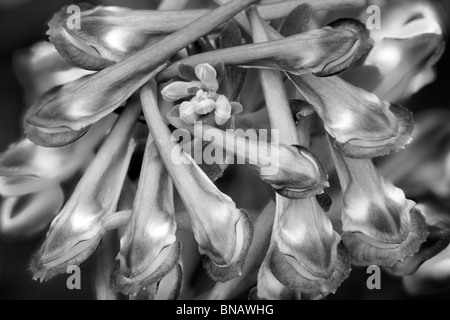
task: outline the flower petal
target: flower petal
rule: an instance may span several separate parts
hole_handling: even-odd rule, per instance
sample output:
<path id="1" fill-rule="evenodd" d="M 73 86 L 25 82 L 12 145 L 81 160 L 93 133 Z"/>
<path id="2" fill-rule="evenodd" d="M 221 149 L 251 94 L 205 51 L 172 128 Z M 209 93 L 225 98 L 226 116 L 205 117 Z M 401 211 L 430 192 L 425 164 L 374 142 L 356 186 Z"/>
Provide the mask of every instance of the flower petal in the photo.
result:
<path id="1" fill-rule="evenodd" d="M 71 65 L 61 57 L 53 45 L 49 42 L 38 42 L 30 48 L 16 54 L 13 61 L 18 79 L 23 86 L 27 105 L 31 105 L 38 97 L 53 88 L 75 80 L 93 72 L 76 68 Z"/>
<path id="2" fill-rule="evenodd" d="M 178 264 L 181 254 L 181 243 L 176 240 L 176 230 L 175 211 L 173 201 L 173 187 L 171 179 L 160 159 L 152 140 L 148 138 L 138 189 L 133 207 L 132 217 L 121 240 L 121 250 L 116 259 L 117 263 L 111 278 L 114 289 L 126 295 L 135 294 L 145 288 L 157 283 L 163 278 Z"/>
<path id="3" fill-rule="evenodd" d="M 142 76 L 140 80 L 127 79 L 126 81 L 120 81 L 114 68 L 108 68 L 101 72 L 105 75 L 99 73 L 81 78 L 49 92 L 36 101 L 28 111 L 26 117 L 26 129 L 27 137 L 37 144 L 51 147 L 56 146 L 66 145 L 75 141 L 85 134 L 91 126 L 107 116 L 125 102 L 143 83 L 154 76 L 158 70 Z M 94 78 L 98 80 L 103 78 L 101 85 L 89 85 Z M 83 92 L 77 91 L 83 88 Z"/>
<path id="4" fill-rule="evenodd" d="M 419 251 L 411 257 L 407 257 L 403 263 L 397 263 L 393 267 L 385 269 L 390 273 L 399 276 L 406 276 L 414 274 L 418 270 L 421 265 L 441 252 L 450 244 L 450 219 L 447 214 L 439 211 L 443 209 L 437 209 L 436 206 L 428 205 L 418 205 L 417 207 L 425 216 L 428 227 L 429 235 L 426 241 L 422 245 Z"/>
<path id="5" fill-rule="evenodd" d="M 116 210 L 124 180 L 135 145 L 134 139 L 132 139 L 136 123 L 140 114 L 139 105 L 135 104 L 127 107 L 119 119 L 94 160 L 86 171 L 72 195 L 58 216 L 52 223 L 44 243 L 34 256 L 30 267 L 35 279 L 41 278 L 41 281 L 51 278 L 58 274 L 66 271 L 66 267 L 70 265 L 78 265 L 88 259 L 100 244 L 105 231 L 102 226 L 102 219 Z"/>
<path id="6" fill-rule="evenodd" d="M 339 235 L 333 229 L 330 221 L 315 199 L 306 200 L 288 201 L 278 201 L 279 220 L 277 227 L 277 231 L 274 235 L 274 245 L 269 265 L 276 278 L 284 285 L 292 290 L 313 296 L 325 296 L 336 291 L 345 279 L 350 275 L 350 258 L 348 252 L 341 243 Z"/>
<path id="7" fill-rule="evenodd" d="M 81 28 L 70 28 L 68 24 L 71 20 L 71 12 L 67 10 L 69 6 L 65 6 L 53 16 L 49 23 L 49 29 L 47 33 L 51 42 L 53 43 L 60 54 L 68 61 L 75 66 L 85 69 L 92 70 L 100 70 L 122 60 L 127 56 L 132 54 L 146 45 L 150 42 L 154 43 L 162 38 L 165 35 L 155 32 L 147 32 L 136 22 L 136 18 L 142 21 L 141 16 L 135 14 L 133 10 L 119 7 L 96 7 L 90 4 L 83 3 L 79 5 L 81 12 L 80 20 Z M 133 21 L 134 25 L 125 25 L 120 22 L 128 20 Z"/>
<path id="8" fill-rule="evenodd" d="M 0 212 L 0 236 L 15 240 L 20 239 L 25 239 L 33 236 L 44 230 L 62 207 L 64 200 L 64 195 L 60 185 L 53 185 L 38 192 L 22 196 L 5 198 L 1 201 Z"/>
<path id="9" fill-rule="evenodd" d="M 332 77 L 324 79 L 315 78 L 309 75 L 305 75 L 301 77 L 291 75 L 290 78 L 309 103 L 313 105 L 323 122 L 326 130 L 333 138 L 339 150 L 348 157 L 359 158 L 372 158 L 386 155 L 393 151 L 397 151 L 404 148 L 411 140 L 411 134 L 414 128 L 412 114 L 405 108 L 380 100 L 377 96 L 362 89 L 355 87 L 336 77 Z"/>
<path id="10" fill-rule="evenodd" d="M 194 235 L 199 247 L 200 253 L 203 257 L 203 264 L 212 278 L 217 281 L 228 281 L 240 275 L 241 267 L 252 240 L 252 226 L 246 212 L 242 210 L 237 209 L 235 203 L 226 195 L 222 193 L 218 189 L 198 166 L 193 159 L 184 153 L 180 146 L 171 139 L 171 135 L 158 109 L 155 84 L 150 83 L 141 90 L 141 98 L 145 116 L 159 152 L 185 205 L 191 219 Z"/>
<path id="11" fill-rule="evenodd" d="M 361 160 L 346 158 L 333 148 L 334 158 L 344 194 L 344 206 L 342 211 L 343 233 L 342 238 L 353 259 L 353 264 L 361 266 L 376 265 L 390 267 L 419 251 L 420 247 L 428 235 L 425 219 L 416 207 L 413 201 L 406 199 L 405 194 L 391 183 L 383 178 L 374 165 L 371 160 Z"/>
<path id="12" fill-rule="evenodd" d="M 187 64 L 193 66 L 203 63 L 215 64 L 222 61 L 226 65 L 271 69 L 290 72 L 297 75 L 309 73 L 313 73 L 319 76 L 328 76 L 343 71 L 370 49 L 372 45 L 368 32 L 358 20 L 343 20 L 335 23 L 328 27 L 285 38 L 262 43 L 251 44 L 199 54 L 186 58 L 170 66 L 158 75 L 157 80 L 161 82 L 167 81 L 177 75 L 178 69 L 178 64 Z M 305 50 L 298 51 L 299 45 Z M 278 49 L 282 47 L 282 52 Z"/>

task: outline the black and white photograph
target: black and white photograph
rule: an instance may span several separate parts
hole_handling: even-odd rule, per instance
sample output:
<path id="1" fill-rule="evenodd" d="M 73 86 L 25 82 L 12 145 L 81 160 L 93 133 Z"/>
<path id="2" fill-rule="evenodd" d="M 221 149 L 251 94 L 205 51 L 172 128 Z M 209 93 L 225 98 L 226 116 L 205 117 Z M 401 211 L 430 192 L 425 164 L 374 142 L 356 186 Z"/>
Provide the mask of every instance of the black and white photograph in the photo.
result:
<path id="1" fill-rule="evenodd" d="M 450 1 L 444 0 L 81 0 L 0 0 L 0 300 L 150 300 L 149 306 L 169 316 L 195 319 L 243 315 L 273 317 L 302 307 L 302 301 L 371 300 L 450 300 L 450 75 L 450 50 L 447 46 L 450 26 Z"/>

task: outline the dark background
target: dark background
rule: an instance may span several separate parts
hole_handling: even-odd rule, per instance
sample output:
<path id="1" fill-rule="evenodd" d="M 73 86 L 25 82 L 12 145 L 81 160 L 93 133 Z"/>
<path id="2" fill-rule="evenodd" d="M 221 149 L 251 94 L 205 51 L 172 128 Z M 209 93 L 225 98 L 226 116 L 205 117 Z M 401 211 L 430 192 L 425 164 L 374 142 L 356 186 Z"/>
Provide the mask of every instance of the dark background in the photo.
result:
<path id="1" fill-rule="evenodd" d="M 64 5 L 74 1 L 56 0 L 0 0 L 0 151 L 4 150 L 10 143 L 20 138 L 21 130 L 19 125 L 24 106 L 22 90 L 15 77 L 12 64 L 12 55 L 16 50 L 28 47 L 38 41 L 45 40 L 46 22 L 52 15 L 56 11 Z M 29 241 L 11 244 L 0 239 L 0 299 L 93 299 L 91 271 L 93 266 L 91 261 L 83 266 L 82 281 L 82 290 L 69 291 L 66 287 L 66 277 L 62 276 L 44 284 L 33 282 L 27 268 L 31 255 L 43 240 L 43 236 Z M 329 299 L 404 299 L 408 298 L 402 289 L 401 282 L 384 274 L 382 281 L 382 290 L 369 291 L 366 286 L 367 275 L 364 269 L 355 268 L 349 280 L 346 281 L 335 296 Z M 435 83 L 427 87 L 409 101 L 407 105 L 411 110 L 418 111 L 437 107 L 446 109 L 450 104 L 449 87 L 450 55 L 450 50 L 448 50 L 438 65 L 438 77 Z M 121 4 L 135 8 L 155 8 L 151 0 L 107 0 L 101 4 Z M 433 296 L 421 297 L 419 299 L 450 299 L 450 291 Z M 450 14 L 450 1 L 441 0 L 444 10 Z M 92 3 L 99 3 L 99 1 L 88 1 Z"/>

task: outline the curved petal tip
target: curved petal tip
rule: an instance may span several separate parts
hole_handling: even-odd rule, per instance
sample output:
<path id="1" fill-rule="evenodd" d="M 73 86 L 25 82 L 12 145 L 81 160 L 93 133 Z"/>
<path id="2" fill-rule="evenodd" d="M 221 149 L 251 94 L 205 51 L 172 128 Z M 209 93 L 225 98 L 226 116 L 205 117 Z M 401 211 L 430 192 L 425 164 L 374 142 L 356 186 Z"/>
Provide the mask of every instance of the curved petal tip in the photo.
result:
<path id="1" fill-rule="evenodd" d="M 253 227 L 248 215 L 245 210 L 240 209 L 240 218 L 236 225 L 236 229 L 239 234 L 238 234 L 236 246 L 236 255 L 239 254 L 231 264 L 226 266 L 220 266 L 214 263 L 208 255 L 202 255 L 202 259 L 203 267 L 214 281 L 226 282 L 242 275 L 242 267 L 251 244 L 253 236 Z"/>
<path id="2" fill-rule="evenodd" d="M 412 140 L 411 136 L 414 129 L 414 121 L 412 112 L 402 106 L 395 104 L 391 104 L 390 109 L 396 119 L 398 126 L 397 134 L 394 138 L 381 141 L 359 141 L 353 140 L 346 143 L 341 143 L 334 141 L 336 148 L 346 157 L 358 159 L 370 159 L 389 155 L 392 151 L 397 152 L 406 147 Z"/>
<path id="3" fill-rule="evenodd" d="M 83 241 L 81 242 L 70 250 L 50 259 L 44 258 L 43 248 L 39 249 L 32 258 L 29 268 L 33 275 L 33 279 L 36 280 L 40 279 L 41 282 L 47 281 L 53 278 L 59 274 L 66 273 L 68 267 L 81 264 L 91 256 L 97 249 L 101 243 L 104 235 L 100 234 L 89 240 Z"/>
<path id="4" fill-rule="evenodd" d="M 334 29 L 338 29 L 349 30 L 355 33 L 358 39 L 350 51 L 345 55 L 337 60 L 330 63 L 320 72 L 314 74 L 315 76 L 324 77 L 332 76 L 346 70 L 356 62 L 366 56 L 373 47 L 374 43 L 370 36 L 370 32 L 362 22 L 356 19 L 344 18 L 333 22 L 328 26 Z"/>
<path id="5" fill-rule="evenodd" d="M 125 270 L 120 260 L 117 261 L 113 272 L 111 276 L 111 288 L 115 291 L 127 295 L 137 295 L 146 288 L 148 288 L 157 283 L 171 272 L 181 259 L 181 242 L 178 241 L 161 251 L 161 256 L 167 250 L 167 256 L 161 261 L 156 261 L 159 265 L 154 266 L 150 265 L 142 272 L 138 275 L 130 275 L 129 270 Z M 155 259 L 154 262 L 159 259 Z"/>
<path id="6" fill-rule="evenodd" d="M 276 247 L 273 252 L 270 259 L 270 268 L 275 277 L 284 285 L 288 288 L 295 291 L 300 292 L 309 296 L 317 297 L 318 296 L 325 297 L 331 293 L 335 293 L 340 286 L 349 276 L 351 269 L 351 260 L 348 251 L 342 243 L 337 244 L 337 256 L 334 265 L 333 272 L 329 278 L 321 278 L 312 276 L 309 278 L 297 272 L 296 270 L 286 258 L 286 256 Z M 309 273 L 306 269 L 305 274 Z"/>
<path id="7" fill-rule="evenodd" d="M 404 262 L 407 257 L 411 257 L 418 252 L 421 246 L 426 240 L 429 234 L 424 217 L 416 207 L 410 213 L 411 218 L 410 223 L 410 229 L 406 238 L 402 243 L 394 245 L 383 243 L 375 239 L 366 236 L 362 237 L 360 233 L 346 232 L 342 233 L 342 239 L 345 245 L 348 249 L 352 258 L 352 263 L 357 266 L 365 266 L 376 265 L 380 266 L 391 267 L 400 262 Z"/>

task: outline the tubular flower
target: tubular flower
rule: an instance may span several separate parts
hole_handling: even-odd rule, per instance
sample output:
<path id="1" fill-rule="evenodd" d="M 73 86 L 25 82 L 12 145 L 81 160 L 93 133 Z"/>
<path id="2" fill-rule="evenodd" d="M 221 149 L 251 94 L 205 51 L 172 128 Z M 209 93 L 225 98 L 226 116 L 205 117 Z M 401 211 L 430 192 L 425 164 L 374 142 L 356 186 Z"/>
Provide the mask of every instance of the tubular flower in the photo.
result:
<path id="1" fill-rule="evenodd" d="M 270 271 L 262 269 L 259 274 L 258 293 L 274 294 L 264 286 L 273 286 L 278 289 L 277 295 L 282 294 L 307 295 L 302 298 L 313 297 L 323 297 L 335 292 L 350 273 L 350 260 L 347 251 L 341 242 L 340 236 L 334 231 L 331 222 L 315 198 L 293 200 L 277 195 L 276 202 L 276 216 L 274 224 L 271 244 L 268 254 L 264 263 L 268 265 Z M 260 76 L 268 108 L 272 127 L 279 128 L 281 140 L 308 147 L 310 139 L 310 115 L 300 116 L 298 132 L 295 127 L 290 104 L 284 91 L 281 75 L 273 71 L 260 71 Z M 258 13 L 254 6 L 248 13 L 255 41 L 267 41 L 268 37 Z M 270 273 L 283 285 L 293 292 L 286 291 L 282 286 L 276 284 Z"/>
<path id="2" fill-rule="evenodd" d="M 83 176 L 72 195 L 60 213 L 52 223 L 44 243 L 34 256 L 30 267 L 35 279 L 47 280 L 65 271 L 68 265 L 78 265 L 85 261 L 98 247 L 105 232 L 102 226 L 102 219 L 116 210 L 123 183 L 135 145 L 133 135 L 136 123 L 140 114 L 140 109 L 138 105 L 130 105 L 125 110 L 114 127 L 95 158 Z"/>
<path id="3" fill-rule="evenodd" d="M 447 214 L 442 212 L 444 209 L 429 203 L 423 204 L 425 205 L 420 204 L 417 206 L 425 216 L 429 231 L 429 235 L 426 242 L 422 244 L 420 251 L 413 256 L 406 258 L 405 262 L 401 263 L 398 263 L 391 268 L 387 269 L 389 272 L 396 275 L 407 276 L 414 274 L 419 268 L 423 264 L 428 260 L 441 253 L 450 243 L 450 218 Z"/>
<path id="4" fill-rule="evenodd" d="M 158 72 L 164 67 L 165 62 L 179 51 L 229 19 L 238 12 L 259 0 L 233 0 L 233 1 L 212 11 L 200 19 L 196 20 L 184 28 L 168 36 L 155 44 L 150 44 L 141 50 L 121 61 L 92 75 L 86 76 L 50 92 L 34 103 L 26 115 L 26 121 L 30 128 L 27 132 L 28 138 L 38 144 L 43 144 L 47 146 L 59 146 L 69 144 L 85 134 L 92 124 L 100 120 L 119 107 Z"/>
<path id="5" fill-rule="evenodd" d="M 49 23 L 49 29 L 47 33 L 51 41 L 63 57 L 72 64 L 81 68 L 92 70 L 100 70 L 120 61 L 151 43 L 155 43 L 164 37 L 183 28 L 211 11 L 207 9 L 196 10 L 170 11 L 132 10 L 127 8 L 95 6 L 83 3 L 79 5 L 81 12 L 80 22 L 82 28 L 72 28 L 67 24 L 71 17 L 69 6 L 65 6 L 53 16 Z M 297 0 L 274 4 L 263 4 L 259 6 L 263 17 L 268 20 L 283 18 L 296 6 L 306 0 Z M 308 0 L 316 9 L 320 9 L 344 6 L 354 6 L 356 1 L 342 1 L 338 2 L 327 0 L 314 1 Z"/>
<path id="6" fill-rule="evenodd" d="M 153 143 L 152 139 L 148 139 L 142 167 L 141 176 L 134 203 L 132 217 L 128 224 L 124 235 L 121 240 L 121 250 L 117 258 L 116 266 L 111 278 L 114 288 L 123 294 L 139 296 L 141 291 L 145 291 L 170 273 L 179 263 L 181 252 L 181 243 L 177 241 L 175 233 L 177 229 L 173 199 L 173 187 L 171 179 L 162 162 Z M 181 281 L 181 273 L 179 278 L 177 282 Z"/>
<path id="7" fill-rule="evenodd" d="M 293 82 L 309 103 L 313 105 L 324 124 L 325 129 L 332 137 L 335 145 L 341 153 L 348 157 L 362 159 L 368 159 L 389 154 L 392 151 L 397 151 L 404 148 L 411 140 L 411 134 L 413 130 L 413 120 L 412 115 L 406 108 L 381 100 L 375 95 L 364 90 L 353 86 L 338 77 L 333 77 L 322 79 L 306 75 L 301 77 L 295 76 L 289 76 Z"/>
<path id="8" fill-rule="evenodd" d="M 388 4 L 383 9 L 382 28 L 371 30 L 371 36 L 376 43 L 365 61 L 364 65 L 377 67 L 381 75 L 380 81 L 375 86 L 372 92 L 390 101 L 400 101 L 412 95 L 430 83 L 435 80 L 434 66 L 443 54 L 445 46 L 440 16 L 435 5 L 426 1 L 415 0 L 407 2 L 403 1 Z"/>
<path id="9" fill-rule="evenodd" d="M 309 73 L 313 73 L 318 76 L 329 76 L 340 72 L 346 69 L 355 61 L 366 54 L 372 46 L 372 42 L 366 29 L 359 21 L 350 19 L 335 22 L 326 28 L 314 30 L 282 39 L 260 43 L 249 44 L 231 48 L 212 51 L 186 58 L 167 68 L 158 76 L 157 81 L 165 81 L 177 75 L 178 64 L 185 64 L 193 66 L 206 62 L 213 65 L 222 62 L 227 65 L 268 69 L 273 69 L 290 72 L 297 75 Z M 305 50 L 298 51 L 299 46 Z"/>
<path id="10" fill-rule="evenodd" d="M 384 179 L 374 165 L 371 160 L 360 160 L 343 157 L 340 153 L 333 149 L 333 153 L 339 177 L 344 193 L 344 206 L 342 212 L 343 233 L 342 238 L 344 243 L 349 250 L 354 264 L 362 266 L 377 265 L 390 267 L 399 262 L 404 262 L 405 258 L 412 256 L 419 251 L 421 245 L 426 239 L 429 233 L 424 218 L 414 202 L 406 198 L 402 190 L 397 188 L 390 182 Z"/>
<path id="11" fill-rule="evenodd" d="M 58 52 L 50 42 L 39 42 L 27 50 L 21 51 L 14 56 L 14 63 L 17 76 L 23 87 L 25 95 L 25 100 L 27 105 L 31 105 L 35 99 L 51 89 L 58 86 L 63 85 L 87 75 L 93 72 L 80 69 L 72 66 L 60 56 Z"/>
<path id="12" fill-rule="evenodd" d="M 181 147 L 172 141 L 170 131 L 165 125 L 159 110 L 156 95 L 156 87 L 151 83 L 142 88 L 141 97 L 144 113 L 151 132 L 155 140 L 155 144 L 172 179 L 184 203 L 191 220 L 195 238 L 199 246 L 199 250 L 203 258 L 203 264 L 208 273 L 214 280 L 223 282 L 228 281 L 240 275 L 242 265 L 252 240 L 252 227 L 247 214 L 244 210 L 237 209 L 235 204 L 229 197 L 222 193 L 218 189 L 190 157 L 183 153 Z"/>
<path id="13" fill-rule="evenodd" d="M 411 140 L 411 134 L 413 130 L 413 121 L 412 114 L 402 107 L 385 101 L 381 101 L 377 96 L 362 89 L 353 86 L 338 77 L 317 78 L 309 74 L 305 74 L 301 76 L 287 73 L 288 76 L 307 101 L 314 107 L 321 118 L 327 131 L 335 140 L 336 147 L 346 156 L 356 158 L 371 158 L 388 154 L 393 150 L 397 151 L 405 147 Z M 271 39 L 283 39 L 283 37 L 266 24 L 264 27 Z M 344 20 L 334 23 L 343 28 L 353 25 L 353 21 Z M 357 53 L 352 62 L 361 57 Z"/>
<path id="14" fill-rule="evenodd" d="M 225 131 L 205 125 L 195 124 L 190 130 L 194 137 L 198 137 L 202 140 L 210 142 L 215 149 L 224 150 L 229 154 L 237 157 L 238 163 L 245 163 L 254 169 L 263 180 L 272 185 L 276 192 L 286 197 L 296 199 L 308 198 L 315 195 L 322 194 L 325 188 L 329 186 L 327 179 L 328 177 L 319 160 L 306 148 L 296 145 L 289 146 L 284 144 L 277 144 L 255 139 L 247 139 L 235 133 Z"/>
<path id="15" fill-rule="evenodd" d="M 101 122 L 85 137 L 73 145 L 61 148 L 51 149 L 40 147 L 25 139 L 9 147 L 0 157 L 0 195 L 4 197 L 0 211 L 0 234 L 9 238 L 27 238 L 43 230 L 60 210 L 64 201 L 64 194 L 60 185 L 69 180 L 91 160 L 94 155 L 94 151 L 97 146 L 104 138 L 111 125 L 111 118 Z"/>

